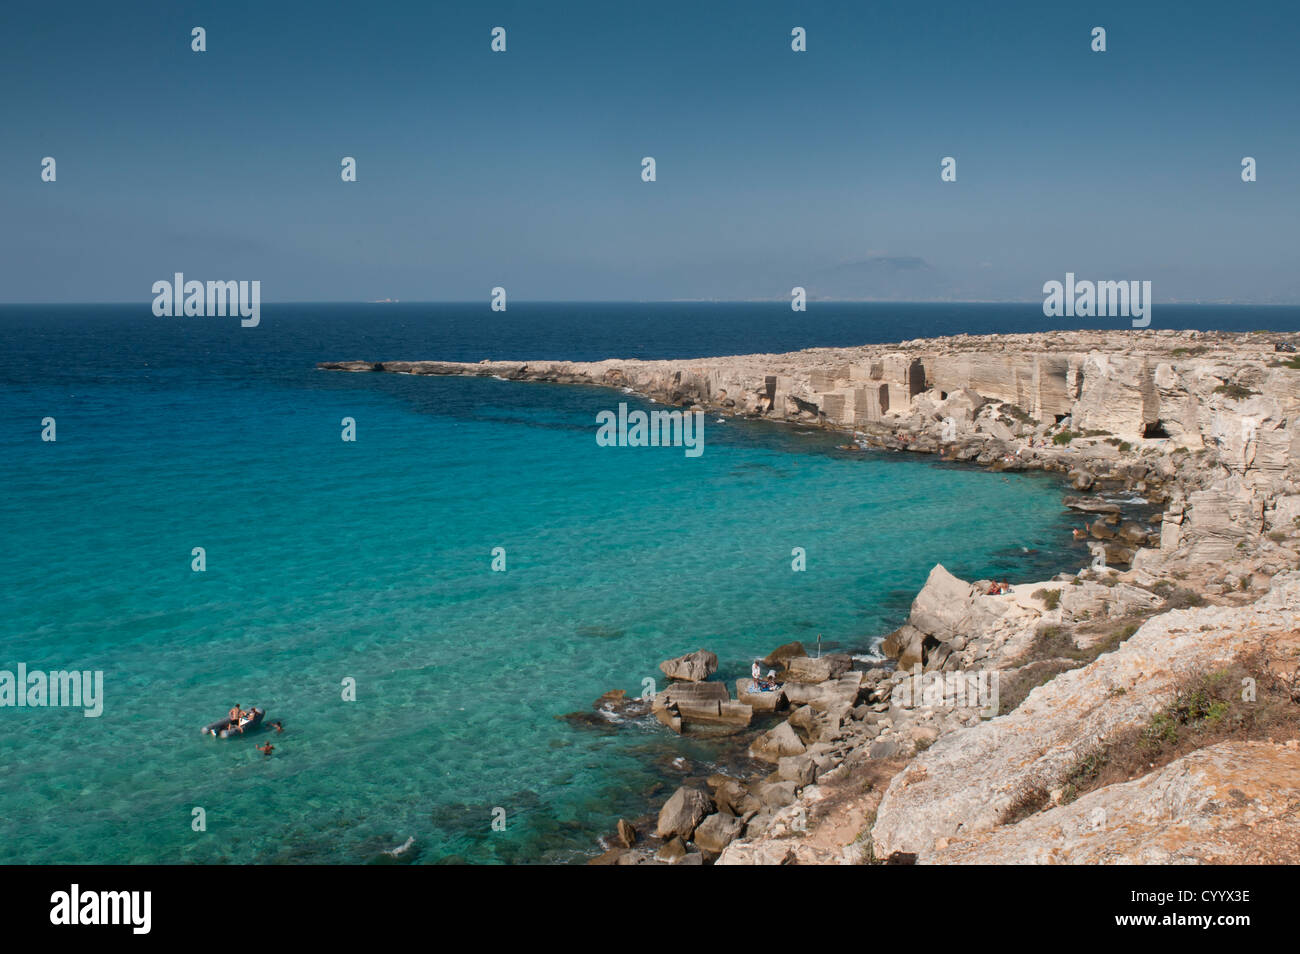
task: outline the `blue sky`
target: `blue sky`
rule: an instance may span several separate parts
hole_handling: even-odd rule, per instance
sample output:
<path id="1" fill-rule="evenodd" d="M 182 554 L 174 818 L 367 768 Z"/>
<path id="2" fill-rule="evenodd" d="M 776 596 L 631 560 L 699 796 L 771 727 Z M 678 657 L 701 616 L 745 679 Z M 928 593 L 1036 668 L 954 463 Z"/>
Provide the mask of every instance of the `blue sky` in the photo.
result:
<path id="1" fill-rule="evenodd" d="M 0 301 L 149 301 L 151 284 L 182 270 L 189 279 L 260 279 L 265 300 L 483 300 L 499 284 L 516 300 L 785 299 L 796 284 L 823 298 L 1037 300 L 1043 283 L 1073 270 L 1080 278 L 1152 280 L 1156 299 L 1300 302 L 1296 223 L 1300 210 L 1299 5 L 1292 3 L 640 3 L 340 3 L 322 1 L 5 5 L 0 22 Z M 1258 159 L 1258 182 L 1242 183 L 1239 164 L 1244 155 Z M 489 51 L 491 27 L 507 28 L 507 53 Z M 790 51 L 791 27 L 807 28 L 808 52 Z M 357 158 L 358 182 L 340 181 L 341 157 Z M 957 158 L 957 182 L 940 182 L 941 157 Z M 190 51 L 191 27 L 206 27 L 208 52 Z M 58 181 L 40 181 L 41 157 L 56 157 Z M 1092 27 L 1106 27 L 1108 52 L 1090 51 Z M 658 181 L 641 182 L 641 157 L 656 158 Z"/>

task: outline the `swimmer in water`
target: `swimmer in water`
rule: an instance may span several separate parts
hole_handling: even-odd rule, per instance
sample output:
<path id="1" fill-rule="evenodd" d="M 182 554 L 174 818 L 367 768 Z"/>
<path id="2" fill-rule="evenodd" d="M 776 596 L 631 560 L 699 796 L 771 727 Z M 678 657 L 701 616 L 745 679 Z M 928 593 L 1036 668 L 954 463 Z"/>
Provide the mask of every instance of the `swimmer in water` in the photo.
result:
<path id="1" fill-rule="evenodd" d="M 262 752 L 266 756 L 271 756 L 274 747 L 268 742 L 262 745 L 256 746 L 257 750 Z"/>
<path id="2" fill-rule="evenodd" d="M 281 733 L 283 730 L 281 721 L 278 720 L 269 724 L 274 727 L 277 733 Z"/>

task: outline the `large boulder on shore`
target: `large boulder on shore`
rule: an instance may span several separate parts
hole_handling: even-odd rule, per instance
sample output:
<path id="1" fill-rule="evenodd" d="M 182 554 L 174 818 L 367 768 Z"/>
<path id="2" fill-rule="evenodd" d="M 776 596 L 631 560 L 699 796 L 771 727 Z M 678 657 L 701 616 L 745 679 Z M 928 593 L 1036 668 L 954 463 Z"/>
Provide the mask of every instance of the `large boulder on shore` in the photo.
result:
<path id="1" fill-rule="evenodd" d="M 778 763 L 781 757 L 805 753 L 805 746 L 789 723 L 783 722 L 755 739 L 748 750 L 751 757 L 772 763 Z"/>
<path id="2" fill-rule="evenodd" d="M 676 834 L 684 841 L 690 839 L 700 822 L 715 809 L 714 801 L 704 792 L 696 788 L 681 787 L 670 797 L 659 813 L 656 829 L 657 836 L 667 839 Z"/>
<path id="3" fill-rule="evenodd" d="M 704 723 L 740 727 L 748 726 L 752 717 L 753 707 L 743 702 L 730 701 L 725 684 L 716 682 L 683 682 L 673 684 L 656 695 L 651 709 L 658 720 L 680 734 L 684 726 L 693 723 Z"/>
<path id="4" fill-rule="evenodd" d="M 816 710 L 824 712 L 847 705 L 851 706 L 857 704 L 862 692 L 864 673 L 857 671 L 848 671 L 833 680 L 819 683 L 786 683 L 782 690 L 790 704 L 796 706 L 810 706 Z"/>
<path id="5" fill-rule="evenodd" d="M 1005 605 L 980 593 L 976 587 L 955 577 L 941 565 L 936 565 L 931 571 L 924 586 L 914 599 L 907 622 L 883 641 L 881 649 L 884 653 L 898 660 L 900 668 L 910 668 L 914 663 L 927 661 L 932 648 L 949 644 L 964 645 L 967 638 L 983 631 L 1007 611 Z"/>
<path id="6" fill-rule="evenodd" d="M 709 816 L 695 829 L 694 840 L 697 847 L 710 854 L 720 854 L 740 833 L 744 825 L 743 818 L 720 812 Z"/>
<path id="7" fill-rule="evenodd" d="M 852 666 L 852 658 L 847 654 L 832 654 L 822 657 L 794 657 L 787 660 L 786 678 L 795 682 L 808 683 L 819 683 L 837 678 L 850 670 Z"/>
<path id="8" fill-rule="evenodd" d="M 705 650 L 698 650 L 687 654 L 661 662 L 660 669 L 671 679 L 690 682 L 702 682 L 717 671 L 718 661 L 716 654 Z"/>
<path id="9" fill-rule="evenodd" d="M 784 644 L 773 651 L 765 658 L 761 662 L 765 668 L 774 669 L 780 669 L 785 668 L 789 660 L 796 657 L 805 657 L 807 653 L 802 643 L 798 641 Z"/>

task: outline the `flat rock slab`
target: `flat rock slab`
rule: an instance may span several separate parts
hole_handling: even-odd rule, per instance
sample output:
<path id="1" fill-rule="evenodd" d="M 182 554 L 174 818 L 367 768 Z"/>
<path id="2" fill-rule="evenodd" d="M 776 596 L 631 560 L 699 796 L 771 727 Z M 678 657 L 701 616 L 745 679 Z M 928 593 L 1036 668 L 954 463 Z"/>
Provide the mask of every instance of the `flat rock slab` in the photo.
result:
<path id="1" fill-rule="evenodd" d="M 784 711 L 788 706 L 788 699 L 783 689 L 778 689 L 767 691 L 750 691 L 753 684 L 752 679 L 742 678 L 736 681 L 736 695 L 737 701 L 750 705 L 754 712 L 775 712 Z"/>

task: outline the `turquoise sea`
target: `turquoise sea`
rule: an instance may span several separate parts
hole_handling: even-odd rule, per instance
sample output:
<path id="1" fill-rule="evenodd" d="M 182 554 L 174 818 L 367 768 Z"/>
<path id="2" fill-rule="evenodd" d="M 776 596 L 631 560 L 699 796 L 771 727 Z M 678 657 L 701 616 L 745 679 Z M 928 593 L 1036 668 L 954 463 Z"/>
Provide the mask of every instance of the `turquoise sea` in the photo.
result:
<path id="1" fill-rule="evenodd" d="M 0 307 L 0 527 L 0 668 L 103 670 L 105 711 L 97 720 L 70 709 L 0 708 L 0 863 L 375 862 L 413 838 L 401 861 L 539 862 L 582 859 L 621 814 L 641 813 L 666 782 L 675 752 L 707 761 L 713 750 L 641 724 L 601 732 L 560 718 L 616 687 L 637 694 L 663 658 L 705 646 L 720 654 L 723 675 L 741 675 L 751 658 L 795 638 L 864 651 L 898 622 L 936 560 L 960 575 L 1038 578 L 1081 563 L 1056 481 L 1041 475 L 996 475 L 898 455 L 839 453 L 834 437 L 808 429 L 708 419 L 704 456 L 690 460 L 678 449 L 598 448 L 594 415 L 632 398 L 611 391 L 495 381 L 316 372 L 315 361 L 352 358 L 675 357 L 893 340 L 960 330 L 1029 330 L 1043 324 L 1038 306 L 834 306 L 792 329 L 787 305 L 512 305 L 507 318 L 476 305 L 267 305 L 255 330 L 228 319 L 156 319 L 144 305 Z M 286 725 L 267 758 L 247 739 L 217 741 L 197 731 L 236 702 L 260 705 Z M 1197 322 L 1297 327 L 1297 309 L 1256 309 L 1248 320 L 1226 311 Z M 57 443 L 39 440 L 45 416 L 57 419 Z M 807 550 L 807 572 L 791 572 L 791 548 Z M 341 418 L 357 420 L 357 442 L 341 441 Z M 207 572 L 191 571 L 192 547 L 206 548 Z M 491 571 L 493 547 L 506 548 L 506 573 Z M 356 702 L 341 700 L 344 678 L 356 679 Z M 193 808 L 205 809 L 207 831 L 192 830 Z M 505 831 L 491 828 L 495 808 L 505 809 Z"/>

